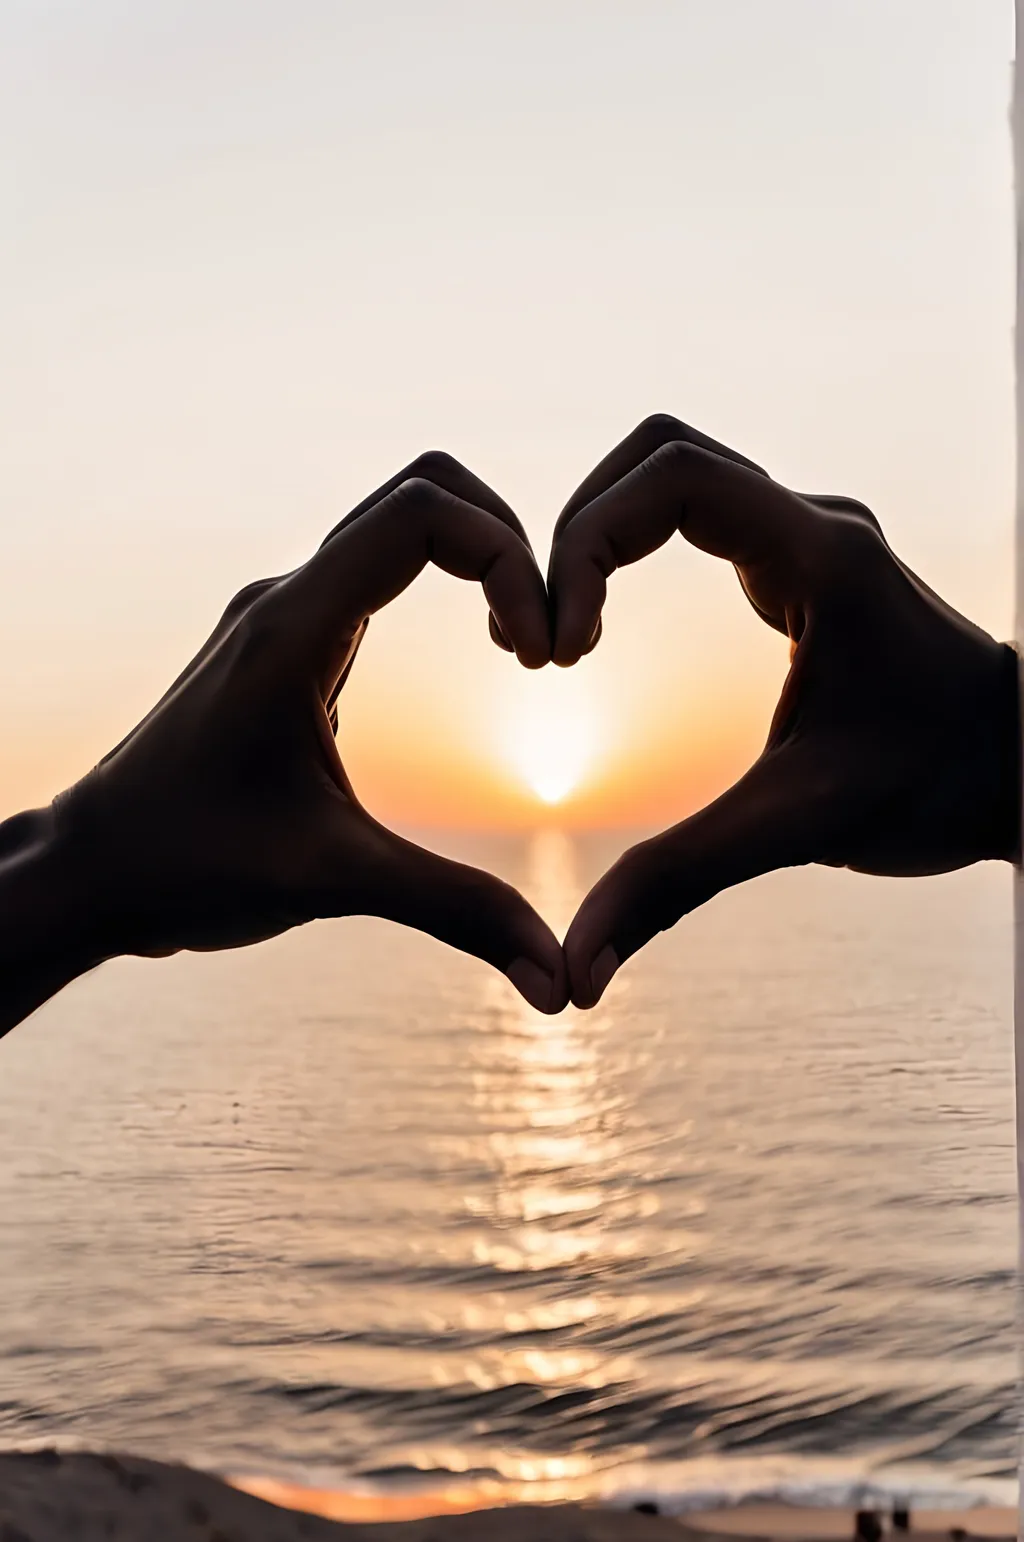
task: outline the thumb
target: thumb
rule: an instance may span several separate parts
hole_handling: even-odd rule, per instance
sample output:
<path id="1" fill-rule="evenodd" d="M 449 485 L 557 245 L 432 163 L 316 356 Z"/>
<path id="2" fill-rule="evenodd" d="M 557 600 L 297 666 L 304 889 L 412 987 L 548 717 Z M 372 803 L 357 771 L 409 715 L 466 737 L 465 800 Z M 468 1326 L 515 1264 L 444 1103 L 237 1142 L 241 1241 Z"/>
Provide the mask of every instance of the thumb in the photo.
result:
<path id="1" fill-rule="evenodd" d="M 766 751 L 745 776 L 713 803 L 664 833 L 631 848 L 602 876 L 583 901 L 564 940 L 572 1002 L 582 1008 L 594 1006 L 621 965 L 656 935 L 724 889 L 771 870 L 815 860 L 813 853 L 825 849 L 835 812 L 824 778 L 805 751 L 787 747 Z"/>
<path id="2" fill-rule="evenodd" d="M 371 914 L 420 930 L 457 949 L 481 959 L 503 972 L 536 1011 L 558 1013 L 569 1003 L 568 983 L 563 948 L 548 925 L 513 886 L 484 871 L 437 855 L 401 837 L 368 818 L 356 880 L 345 882 L 345 912 Z M 350 845 L 345 865 L 352 871 L 352 853 Z"/>

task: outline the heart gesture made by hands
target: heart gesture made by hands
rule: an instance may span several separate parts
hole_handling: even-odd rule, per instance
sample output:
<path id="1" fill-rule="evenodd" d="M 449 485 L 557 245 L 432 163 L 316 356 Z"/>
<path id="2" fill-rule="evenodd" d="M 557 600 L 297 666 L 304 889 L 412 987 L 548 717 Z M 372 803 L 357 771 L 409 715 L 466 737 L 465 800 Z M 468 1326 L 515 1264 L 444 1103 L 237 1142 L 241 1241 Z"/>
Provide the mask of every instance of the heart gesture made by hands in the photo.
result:
<path id="1" fill-rule="evenodd" d="M 871 512 L 850 498 L 792 493 L 742 456 L 669 416 L 644 421 L 587 476 L 557 520 L 546 586 L 519 520 L 498 495 L 445 453 L 424 454 L 354 509 L 303 567 L 252 585 L 234 597 L 205 646 L 135 731 L 49 809 L 8 821 L 6 843 L 34 842 L 45 855 L 16 882 L 7 945 L 23 974 L 0 1004 L 0 1032 L 74 975 L 115 954 L 157 955 L 254 943 L 317 917 L 372 914 L 418 928 L 499 968 L 541 1012 L 595 1005 L 617 969 L 651 938 L 726 887 L 779 867 L 816 862 L 893 875 L 940 872 L 988 857 L 1016 858 L 1019 826 L 1017 655 L 946 605 L 894 555 Z M 493 638 L 529 668 L 572 665 L 598 644 L 609 576 L 655 551 L 677 532 L 698 548 L 733 564 L 747 598 L 762 620 L 791 639 L 791 663 L 763 753 L 742 779 L 701 811 L 625 853 L 585 897 L 562 944 L 519 892 L 486 872 L 446 860 L 398 836 L 366 813 L 348 780 L 333 738 L 341 694 L 371 616 L 401 594 L 428 562 L 484 586 Z"/>

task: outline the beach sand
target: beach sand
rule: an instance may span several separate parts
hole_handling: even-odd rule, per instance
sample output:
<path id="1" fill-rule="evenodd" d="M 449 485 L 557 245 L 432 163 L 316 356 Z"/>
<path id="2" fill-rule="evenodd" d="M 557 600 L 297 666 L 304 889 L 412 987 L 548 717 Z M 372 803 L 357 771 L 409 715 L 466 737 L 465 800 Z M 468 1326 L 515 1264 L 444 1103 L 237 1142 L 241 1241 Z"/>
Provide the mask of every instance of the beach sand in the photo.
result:
<path id="1" fill-rule="evenodd" d="M 287 1489 L 290 1500 L 305 1508 L 285 1508 L 205 1473 L 128 1456 L 43 1451 L 0 1454 L 0 1542 L 245 1542 L 431 1542 L 654 1542 L 713 1542 L 724 1537 L 793 1542 L 853 1537 L 853 1517 L 851 1511 L 799 1509 L 777 1504 L 753 1504 L 679 1519 L 572 1505 L 518 1506 L 401 1520 L 339 1520 L 326 1517 L 372 1501 L 315 1490 Z M 948 1538 L 957 1526 L 962 1536 L 1011 1539 L 1016 1535 L 1015 1515 L 1011 1510 L 977 1509 L 956 1514 L 948 1512 L 915 1515 L 911 1535 L 919 1540 Z"/>

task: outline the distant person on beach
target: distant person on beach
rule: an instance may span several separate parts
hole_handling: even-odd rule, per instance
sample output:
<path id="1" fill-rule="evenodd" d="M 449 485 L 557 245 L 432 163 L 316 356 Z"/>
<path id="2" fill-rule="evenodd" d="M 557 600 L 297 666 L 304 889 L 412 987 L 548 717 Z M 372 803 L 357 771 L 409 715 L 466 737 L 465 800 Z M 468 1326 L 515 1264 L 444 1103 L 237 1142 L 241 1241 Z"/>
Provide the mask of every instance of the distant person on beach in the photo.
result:
<path id="1" fill-rule="evenodd" d="M 890 550 L 872 513 L 851 499 L 793 494 L 743 457 L 669 417 L 648 418 L 588 476 L 557 521 L 546 592 L 523 528 L 500 498 L 450 457 L 435 452 L 416 461 L 355 509 L 305 565 L 285 577 L 253 584 L 233 599 L 207 644 L 142 723 L 89 774 L 50 805 L 0 824 L 0 1033 L 7 1030 L 74 978 L 108 957 L 244 946 L 320 916 L 373 914 L 415 926 L 496 966 L 542 1012 L 594 1005 L 620 965 L 654 936 L 723 888 L 778 867 L 817 862 L 880 874 L 935 874 L 987 858 L 1018 860 L 1020 837 L 1020 745 L 1017 656 L 939 600 Z M 742 779 L 700 813 L 626 853 L 586 896 L 562 947 L 523 896 L 491 875 L 442 859 L 396 836 L 361 809 L 333 742 L 338 699 L 371 615 L 401 593 L 429 561 L 485 587 L 494 638 L 530 667 L 574 664 L 598 642 L 608 576 L 663 545 L 678 530 L 697 547 L 732 562 L 757 614 L 791 639 L 792 663 L 762 756 Z M 688 647 L 686 616 L 657 646 Z"/>

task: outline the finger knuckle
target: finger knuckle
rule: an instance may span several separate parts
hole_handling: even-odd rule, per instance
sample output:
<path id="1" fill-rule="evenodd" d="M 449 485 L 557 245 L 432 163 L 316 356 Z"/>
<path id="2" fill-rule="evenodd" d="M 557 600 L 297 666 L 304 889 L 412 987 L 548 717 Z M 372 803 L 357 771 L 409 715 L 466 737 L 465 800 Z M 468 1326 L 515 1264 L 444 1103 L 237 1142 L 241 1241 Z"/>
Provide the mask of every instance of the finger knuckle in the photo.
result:
<path id="1" fill-rule="evenodd" d="M 881 526 L 874 512 L 861 501 L 846 495 L 833 495 L 817 495 L 813 500 L 822 508 L 830 512 L 858 519 L 866 523 L 881 534 Z"/>
<path id="2" fill-rule="evenodd" d="M 591 510 L 584 510 L 563 529 L 553 545 L 553 562 L 551 575 L 554 582 L 563 581 L 575 574 L 581 561 L 588 557 L 603 544 L 603 536 Z"/>
<path id="3" fill-rule="evenodd" d="M 663 443 L 686 435 L 688 427 L 673 415 L 664 413 L 654 413 L 645 418 L 637 427 L 635 434 L 639 439 L 650 446 L 652 451 Z"/>
<path id="4" fill-rule="evenodd" d="M 281 629 L 275 607 L 268 604 L 264 596 L 249 604 L 238 620 L 232 632 L 233 651 L 236 658 L 246 667 L 256 666 L 279 652 L 281 643 Z"/>
<path id="5" fill-rule="evenodd" d="M 882 537 L 881 525 L 873 511 L 866 505 L 857 500 L 845 497 L 840 500 L 840 505 L 844 512 L 860 521 L 873 531 L 877 537 Z"/>
<path id="6" fill-rule="evenodd" d="M 442 480 L 455 478 L 464 473 L 464 469 L 457 459 L 447 452 L 439 449 L 431 449 L 421 453 L 412 463 L 409 469 L 409 476 L 433 480 L 438 479 Z"/>
<path id="7" fill-rule="evenodd" d="M 832 509 L 820 528 L 826 568 L 838 583 L 847 584 L 852 581 L 858 583 L 869 581 L 890 558 L 887 546 L 877 523 L 847 509 Z"/>
<path id="8" fill-rule="evenodd" d="M 658 475 L 674 474 L 699 463 L 701 454 L 693 445 L 679 438 L 673 438 L 662 443 L 652 452 L 645 463 L 647 469 L 651 474 Z"/>
<path id="9" fill-rule="evenodd" d="M 403 515 L 421 515 L 430 511 L 437 505 L 441 497 L 440 491 L 433 481 L 421 476 L 415 475 L 406 478 L 395 490 L 390 499 L 386 500 L 387 506 Z"/>
<path id="10" fill-rule="evenodd" d="M 885 544 L 875 520 L 866 520 L 858 513 L 845 511 L 835 516 L 834 522 L 840 550 L 847 561 L 868 563 L 876 560 L 885 550 Z"/>
<path id="11" fill-rule="evenodd" d="M 277 581 L 276 579 L 263 579 L 246 584 L 232 597 L 225 609 L 223 619 L 227 621 L 235 620 L 244 615 Z"/>

